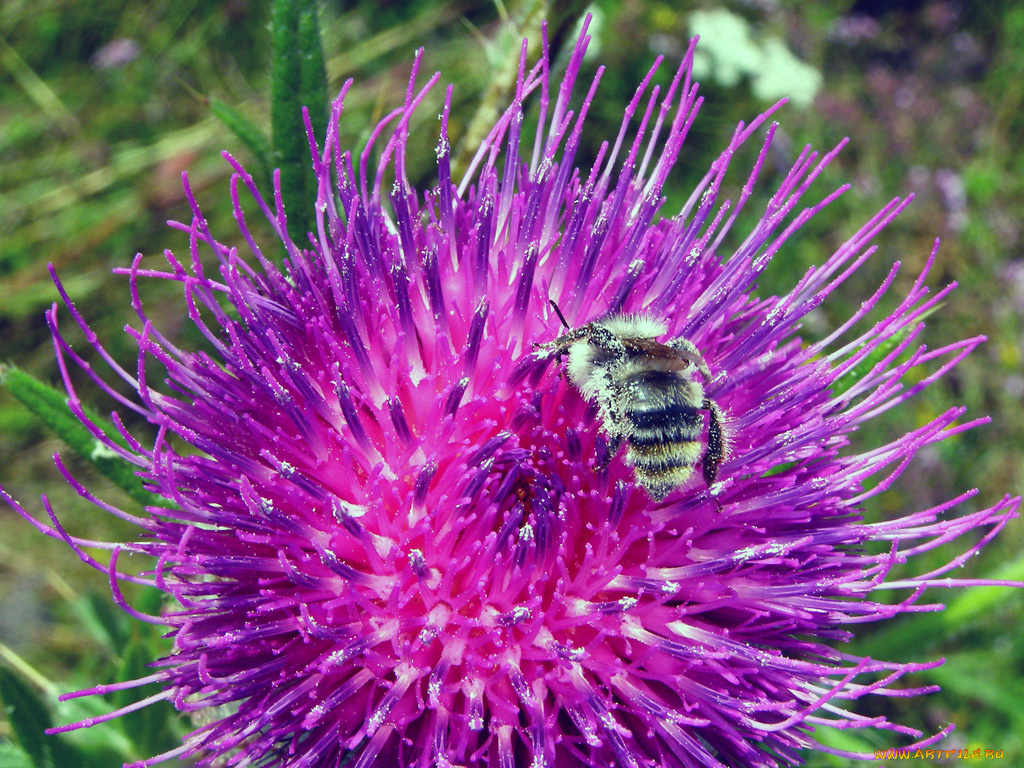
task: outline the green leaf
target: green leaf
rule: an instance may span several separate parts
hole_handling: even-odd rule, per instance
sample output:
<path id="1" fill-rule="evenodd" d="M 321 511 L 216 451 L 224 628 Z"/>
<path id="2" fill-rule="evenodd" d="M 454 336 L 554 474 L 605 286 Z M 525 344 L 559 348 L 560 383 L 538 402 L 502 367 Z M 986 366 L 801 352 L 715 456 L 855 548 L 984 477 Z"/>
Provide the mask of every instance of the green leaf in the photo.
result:
<path id="1" fill-rule="evenodd" d="M 138 594 L 137 604 L 140 611 L 151 615 L 159 615 L 164 605 L 166 593 L 156 587 L 150 586 L 140 587 Z M 151 625 L 146 625 L 157 638 L 161 636 L 163 630 Z M 138 624 L 133 622 L 133 626 L 138 628 Z"/>
<path id="2" fill-rule="evenodd" d="M 224 124 L 246 147 L 255 159 L 258 165 L 258 172 L 259 182 L 269 191 L 272 182 L 271 171 L 271 150 L 270 143 L 261 131 L 239 112 L 226 103 L 214 97 L 210 97 L 209 104 L 212 114 Z"/>
<path id="3" fill-rule="evenodd" d="M 160 701 L 134 712 L 127 713 L 118 719 L 124 733 L 133 743 L 140 754 L 158 754 L 174 748 L 178 742 L 173 729 L 176 712 L 173 706 L 165 701 Z M 145 639 L 137 638 L 126 647 L 121 667 L 118 672 L 117 679 L 123 681 L 141 678 L 152 673 L 149 665 L 152 660 L 152 644 Z M 115 694 L 115 706 L 123 707 L 159 692 L 162 688 L 157 684 L 151 684 L 142 687 L 120 691 Z"/>
<path id="4" fill-rule="evenodd" d="M 944 665 L 929 671 L 929 678 L 964 700 L 979 702 L 989 709 L 1000 711 L 1014 722 L 1017 733 L 1024 724 L 1024 700 L 1013 678 L 1015 674 L 1012 660 L 998 654 L 994 654 L 990 648 L 960 652 L 948 654 Z"/>
<path id="5" fill-rule="evenodd" d="M 46 729 L 52 727 L 52 720 L 49 712 L 38 693 L 21 678 L 6 666 L 0 666 L 0 699 L 2 699 L 11 728 L 18 742 L 31 757 L 32 765 L 38 768 L 52 768 L 54 764 L 51 749 L 51 737 L 45 733 Z"/>
<path id="6" fill-rule="evenodd" d="M 130 496 L 143 505 L 169 506 L 168 501 L 146 490 L 142 481 L 134 472 L 133 467 L 114 453 L 105 445 L 94 437 L 69 409 L 65 392 L 44 383 L 27 373 L 13 366 L 2 366 L 0 370 L 0 383 L 31 412 L 35 415 L 73 450 L 121 488 Z M 127 443 L 109 422 L 91 409 L 83 406 L 84 414 L 118 445 L 127 449 Z"/>
<path id="7" fill-rule="evenodd" d="M 1009 587 L 997 586 L 977 585 L 961 591 L 947 601 L 947 606 L 942 615 L 943 621 L 950 630 L 964 626 L 991 612 L 1013 595 Z M 1024 581 L 1024 556 L 1020 556 L 1011 561 L 1003 563 L 992 572 L 981 578 L 1000 581 Z"/>
<path id="8" fill-rule="evenodd" d="M 312 225 L 316 191 L 316 185 L 301 108 L 307 105 L 314 126 L 326 124 L 326 78 L 314 0 L 275 0 L 273 12 L 273 53 L 271 114 L 272 120 L 272 164 L 280 169 L 282 197 L 290 236 L 301 248 Z"/>
<path id="9" fill-rule="evenodd" d="M 902 332 L 884 340 L 858 364 L 848 370 L 834 382 L 832 389 L 834 398 L 841 395 L 855 385 L 870 372 L 872 368 L 894 350 L 905 338 L 907 332 Z"/>
<path id="10" fill-rule="evenodd" d="M 870 753 L 876 748 L 875 744 L 865 738 L 865 734 L 858 733 L 852 729 L 842 729 L 826 726 L 820 726 L 815 728 L 815 738 L 821 743 L 834 749 L 847 752 L 862 753 Z M 848 758 L 819 752 L 816 756 L 820 759 L 821 763 L 842 768 L 850 765 Z"/>
<path id="11" fill-rule="evenodd" d="M 918 613 L 902 621 L 889 624 L 884 628 L 868 636 L 860 636 L 853 642 L 853 648 L 856 653 L 877 658 L 907 656 L 927 647 L 930 641 L 947 636 L 973 623 L 1013 595 L 1010 587 L 1000 586 L 977 585 L 957 592 L 946 600 L 946 609 L 940 612 Z M 993 573 L 981 576 L 980 580 L 1002 580 L 1017 581 L 1024 580 L 1024 556 L 997 568 Z"/>
<path id="12" fill-rule="evenodd" d="M 134 621 L 113 605 L 108 594 L 102 596 L 93 592 L 88 592 L 72 603 L 73 609 L 90 635 L 113 655 L 119 655 L 127 644 Z"/>
<path id="13" fill-rule="evenodd" d="M 11 743 L 0 742 L 0 766 L 7 768 L 35 768 L 30 754 L 20 747 Z"/>
<path id="14" fill-rule="evenodd" d="M 112 749 L 109 738 L 104 739 L 92 749 L 84 749 L 84 739 L 89 729 L 61 735 L 47 735 L 44 730 L 53 724 L 49 708 L 36 691 L 41 688 L 47 697 L 54 695 L 49 689 L 52 685 L 14 652 L 0 643 L 0 651 L 11 667 L 0 666 L 0 696 L 14 735 L 24 751 L 25 764 L 38 768 L 49 766 L 56 768 L 108 768 L 134 758 L 126 749 L 115 753 Z M 72 722 L 107 712 L 109 708 L 97 711 L 94 705 L 89 712 L 81 714 L 80 699 L 69 703 L 56 702 L 60 715 L 56 722 Z M 0 751 L 0 767 L 21 765 L 22 756 L 13 756 L 9 762 Z M 76 717 L 63 718 L 69 708 L 81 715 Z"/>
<path id="15" fill-rule="evenodd" d="M 834 383 L 832 388 L 833 396 L 837 397 L 848 390 L 868 374 L 872 368 L 898 347 L 917 326 L 922 321 L 940 308 L 941 304 L 931 308 L 916 318 L 915 322 L 904 327 L 889 337 L 882 340 L 875 349 L 856 365 L 841 375 Z M 841 366 L 849 356 L 835 366 Z M 854 351 L 851 356 L 858 353 L 859 349 Z"/>
<path id="16" fill-rule="evenodd" d="M 130 740 L 125 738 L 115 722 L 105 722 L 90 727 L 74 730 L 58 736 L 50 736 L 53 746 L 55 768 L 110 768 L 137 760 L 143 755 L 135 750 Z M 57 722 L 72 723 L 109 714 L 114 708 L 101 696 L 87 696 L 58 703 L 55 709 Z"/>

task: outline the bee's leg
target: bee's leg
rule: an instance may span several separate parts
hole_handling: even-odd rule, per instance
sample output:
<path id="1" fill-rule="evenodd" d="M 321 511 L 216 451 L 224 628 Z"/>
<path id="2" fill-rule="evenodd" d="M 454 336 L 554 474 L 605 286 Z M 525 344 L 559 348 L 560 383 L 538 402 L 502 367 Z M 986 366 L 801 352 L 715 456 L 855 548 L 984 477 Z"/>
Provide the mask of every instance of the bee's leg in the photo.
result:
<path id="1" fill-rule="evenodd" d="M 683 337 L 679 337 L 668 341 L 666 345 L 683 353 L 686 359 L 690 360 L 696 367 L 699 372 L 706 381 L 710 382 L 712 378 L 710 371 L 702 355 L 693 343 Z"/>
<path id="2" fill-rule="evenodd" d="M 622 441 L 621 435 L 617 434 L 610 434 L 604 448 L 604 455 L 600 449 L 596 451 L 598 459 L 595 465 L 595 471 L 602 472 L 606 470 L 620 449 Z"/>
<path id="3" fill-rule="evenodd" d="M 709 412 L 709 419 L 707 449 L 702 460 L 703 468 L 703 476 L 711 495 L 711 487 L 716 480 L 719 466 L 725 459 L 728 449 L 727 439 L 722 427 L 723 418 L 721 411 L 715 402 L 705 397 L 701 408 Z M 711 496 L 719 513 L 723 512 L 722 504 L 717 497 Z"/>
<path id="4" fill-rule="evenodd" d="M 707 450 L 703 458 L 703 476 L 706 483 L 709 487 L 715 482 L 720 464 L 724 461 L 728 448 L 727 439 L 722 428 L 723 419 L 721 410 L 714 401 L 706 398 L 703 402 L 702 409 L 709 411 L 709 418 Z"/>

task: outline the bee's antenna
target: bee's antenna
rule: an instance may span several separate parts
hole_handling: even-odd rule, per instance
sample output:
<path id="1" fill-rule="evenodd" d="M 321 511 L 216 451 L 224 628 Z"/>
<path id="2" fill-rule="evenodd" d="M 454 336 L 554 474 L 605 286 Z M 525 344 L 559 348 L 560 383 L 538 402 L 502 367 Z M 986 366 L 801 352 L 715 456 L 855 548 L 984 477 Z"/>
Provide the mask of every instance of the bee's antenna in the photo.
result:
<path id="1" fill-rule="evenodd" d="M 571 329 L 555 301 L 549 298 L 549 301 L 555 312 L 563 325 L 567 330 Z"/>

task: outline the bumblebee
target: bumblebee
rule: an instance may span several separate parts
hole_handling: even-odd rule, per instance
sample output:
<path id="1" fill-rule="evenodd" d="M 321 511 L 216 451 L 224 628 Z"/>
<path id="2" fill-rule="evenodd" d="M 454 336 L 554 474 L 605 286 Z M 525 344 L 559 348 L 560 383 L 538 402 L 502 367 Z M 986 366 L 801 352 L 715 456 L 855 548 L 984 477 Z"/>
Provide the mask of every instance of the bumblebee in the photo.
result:
<path id="1" fill-rule="evenodd" d="M 552 305 L 567 330 L 554 341 L 537 346 L 546 355 L 568 356 L 567 377 L 587 401 L 596 403 L 602 427 L 609 440 L 608 458 L 598 469 L 604 469 L 626 441 L 627 445 L 626 462 L 633 467 L 636 480 L 656 502 L 690 479 L 696 464 L 701 463 L 705 482 L 710 488 L 729 449 L 722 412 L 715 402 L 705 396 L 704 387 L 695 375 L 710 383 L 712 376 L 700 352 L 688 339 L 676 338 L 664 343 L 656 341 L 668 331 L 664 322 L 644 315 L 614 315 L 571 329 L 553 301 Z M 708 414 L 706 446 L 700 442 L 704 427 L 703 411 Z"/>

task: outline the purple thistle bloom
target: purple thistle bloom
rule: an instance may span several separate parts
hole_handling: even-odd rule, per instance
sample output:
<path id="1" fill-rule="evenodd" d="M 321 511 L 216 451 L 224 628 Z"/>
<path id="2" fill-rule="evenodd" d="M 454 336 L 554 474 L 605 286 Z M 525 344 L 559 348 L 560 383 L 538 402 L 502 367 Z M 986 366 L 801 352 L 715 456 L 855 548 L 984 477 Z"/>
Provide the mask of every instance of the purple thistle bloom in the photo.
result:
<path id="1" fill-rule="evenodd" d="M 289 240 L 279 194 L 270 205 L 234 158 L 231 196 L 250 260 L 212 235 L 188 186 L 190 265 L 168 253 L 169 272 L 126 268 L 141 326 L 127 328 L 140 349 L 136 373 L 124 369 L 105 352 L 61 288 L 64 304 L 102 358 L 138 395 L 127 399 L 83 364 L 48 313 L 72 409 L 106 446 L 135 465 L 152 490 L 173 503 L 140 517 L 102 503 L 57 464 L 81 496 L 140 527 L 138 542 L 117 545 L 84 542 L 67 535 L 48 506 L 52 528 L 90 564 L 108 573 L 119 605 L 118 581 L 154 583 L 181 607 L 149 620 L 169 627 L 175 650 L 148 677 L 119 687 L 160 682 L 164 699 L 184 712 L 214 711 L 180 748 L 136 765 L 192 755 L 207 763 L 326 768 L 354 750 L 351 767 L 771 766 L 801 762 L 818 726 L 889 729 L 927 745 L 943 737 L 856 713 L 854 701 L 869 695 L 913 696 L 934 688 L 900 688 L 906 674 L 937 665 L 858 658 L 831 646 L 850 637 L 848 626 L 935 607 L 917 604 L 925 588 L 974 583 L 946 578 L 1016 515 L 1017 498 L 958 517 L 950 512 L 973 493 L 891 521 L 862 524 L 864 503 L 889 486 L 919 449 L 974 426 L 956 408 L 888 445 L 857 455 L 848 449 L 849 433 L 933 383 L 982 341 L 977 337 L 932 350 L 914 345 L 922 320 L 953 287 L 930 296 L 924 282 L 933 258 L 896 309 L 859 336 L 849 333 L 892 285 L 899 264 L 850 321 L 820 342 L 800 341 L 800 321 L 875 252 L 872 240 L 909 202 L 896 198 L 782 297 L 756 298 L 752 284 L 794 232 L 844 190 L 805 204 L 808 188 L 835 155 L 803 151 L 737 250 L 721 246 L 756 183 L 776 130 L 766 114 L 740 127 L 679 214 L 658 217 L 664 185 L 701 103 L 690 74 L 692 45 L 666 92 L 651 85 L 655 64 L 627 108 L 619 133 L 588 170 L 573 165 L 601 69 L 580 101 L 577 80 L 588 38 L 584 29 L 559 86 L 551 81 L 547 53 L 527 70 L 525 43 L 515 99 L 490 132 L 460 184 L 451 179 L 446 97 L 437 149 L 439 185 L 421 197 L 407 183 L 404 158 L 411 116 L 439 75 L 417 90 L 418 56 L 403 105 L 384 120 L 356 158 L 340 145 L 343 88 L 322 145 L 310 140 L 319 186 L 317 229 L 307 244 Z M 696 346 L 712 373 L 704 388 L 721 409 L 730 446 L 711 489 L 698 473 L 657 503 L 637 483 L 623 451 L 612 458 L 596 412 L 541 345 L 562 332 L 549 298 L 575 327 L 614 313 L 647 313 Z M 180 281 L 191 317 L 216 355 L 178 349 L 145 318 L 137 283 L 141 276 Z M 131 449 L 123 449 L 86 418 L 66 372 L 69 357 L 120 403 L 155 425 L 156 441 L 145 447 L 116 422 Z M 887 582 L 891 567 L 968 533 L 975 534 L 963 553 L 937 570 Z M 242 214 L 242 187 L 253 196 L 288 251 L 283 270 L 255 243 Z M 761 151 L 736 201 L 724 203 L 719 191 L 736 148 L 760 134 Z M 121 550 L 152 557 L 151 573 L 136 577 L 116 570 Z M 540 108 L 534 139 L 523 135 L 524 102 L 531 96 Z M 146 377 L 147 362 L 165 368 L 167 387 L 157 390 Z M 872 591 L 908 590 L 902 603 L 872 602 Z M 109 569 L 86 554 L 84 544 L 111 549 Z M 200 255 L 210 248 L 221 274 L 207 274 Z M 934 370 L 910 386 L 907 373 L 931 362 Z"/>

